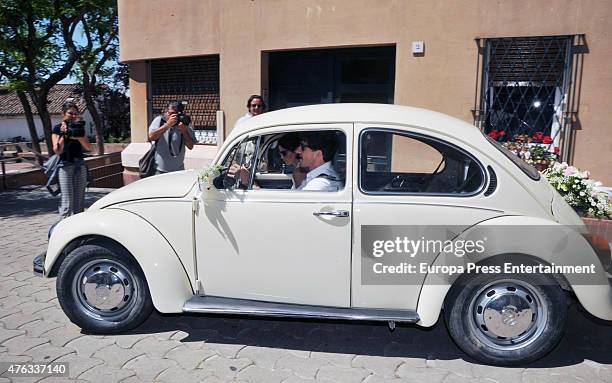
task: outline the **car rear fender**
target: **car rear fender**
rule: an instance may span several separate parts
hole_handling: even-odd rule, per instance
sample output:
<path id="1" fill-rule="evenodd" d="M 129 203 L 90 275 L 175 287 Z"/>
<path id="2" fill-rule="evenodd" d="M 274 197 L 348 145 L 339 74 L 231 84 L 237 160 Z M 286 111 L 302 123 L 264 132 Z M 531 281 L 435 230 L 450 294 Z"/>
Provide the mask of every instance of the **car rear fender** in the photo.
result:
<path id="1" fill-rule="evenodd" d="M 62 262 L 64 249 L 70 250 L 69 245 L 76 239 L 91 236 L 108 238 L 120 244 L 131 254 L 141 267 L 147 281 L 153 303 L 157 310 L 164 313 L 177 313 L 182 312 L 183 304 L 194 294 L 186 271 L 175 251 L 164 237 L 148 222 L 135 214 L 122 209 L 108 208 L 75 215 L 60 222 L 54 229 L 47 250 L 44 267 L 46 276 L 54 268 L 57 261 Z M 134 228 L 138 228 L 138 235 L 135 235 Z"/>
<path id="2" fill-rule="evenodd" d="M 521 230 L 522 237 L 518 238 L 512 235 L 503 235 L 503 230 L 492 232 L 498 234 L 488 238 L 484 252 L 477 257 L 459 258 L 455 254 L 440 253 L 431 265 L 465 265 L 468 261 L 476 264 L 487 263 L 495 257 L 495 261 L 507 259 L 529 259 L 531 263 L 566 265 L 595 265 L 595 272 L 586 276 L 578 276 L 574 273 L 552 275 L 563 288 L 571 289 L 585 309 L 596 317 L 606 320 L 612 320 L 612 286 L 610 286 L 602 263 L 592 247 L 580 232 L 580 227 L 575 231 L 551 221 L 533 217 L 515 216 L 505 216 L 491 219 L 469 228 L 459 235 L 454 241 L 481 238 L 483 226 L 490 227 L 494 225 L 502 227 L 513 226 L 531 227 L 540 225 L 545 228 L 562 230 L 557 239 L 542 236 L 542 232 L 538 230 Z M 426 277 L 419 296 L 417 310 L 420 320 L 417 324 L 427 327 L 436 323 L 448 291 L 452 285 L 462 274 L 455 274 L 451 276 L 430 273 Z"/>

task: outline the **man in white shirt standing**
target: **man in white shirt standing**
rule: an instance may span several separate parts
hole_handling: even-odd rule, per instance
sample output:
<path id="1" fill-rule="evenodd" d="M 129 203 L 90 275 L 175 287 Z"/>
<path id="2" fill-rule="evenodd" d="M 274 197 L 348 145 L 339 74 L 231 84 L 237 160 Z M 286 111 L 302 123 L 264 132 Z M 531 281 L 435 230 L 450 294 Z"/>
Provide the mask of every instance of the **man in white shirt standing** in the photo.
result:
<path id="1" fill-rule="evenodd" d="M 258 95 L 251 95 L 247 101 L 247 105 L 248 112 L 237 120 L 234 127 L 238 126 L 238 125 L 247 120 L 253 117 L 263 113 L 265 108 L 265 104 L 262 96 Z"/>
<path id="2" fill-rule="evenodd" d="M 343 188 L 342 182 L 333 168 L 331 162 L 336 152 L 338 144 L 336 134 L 330 131 L 320 131 L 318 132 L 306 132 L 302 134 L 300 146 L 297 147 L 296 152 L 299 157 L 298 167 L 304 168 L 308 170 L 306 177 L 301 184 L 296 186 L 294 189 L 308 191 L 337 191 Z"/>

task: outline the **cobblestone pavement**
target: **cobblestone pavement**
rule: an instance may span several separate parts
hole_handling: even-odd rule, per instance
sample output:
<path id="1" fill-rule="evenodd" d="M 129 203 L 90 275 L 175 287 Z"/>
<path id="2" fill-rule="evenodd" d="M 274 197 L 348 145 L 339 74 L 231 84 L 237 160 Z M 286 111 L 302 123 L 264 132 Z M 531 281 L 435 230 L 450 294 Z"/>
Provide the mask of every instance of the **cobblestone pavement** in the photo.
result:
<path id="1" fill-rule="evenodd" d="M 455 347 L 442 322 L 431 329 L 399 327 L 392 333 L 384 324 L 253 319 L 232 317 L 154 314 L 140 327 L 126 334 L 110 336 L 90 336 L 68 321 L 59 306 L 55 291 L 55 280 L 36 277 L 31 273 L 32 257 L 45 249 L 47 229 L 56 218 L 57 200 L 40 190 L 0 193 L 0 362 L 43 361 L 70 362 L 70 378 L 80 381 L 103 382 L 193 382 L 197 381 L 298 382 L 316 381 L 331 382 L 477 382 L 612 382 L 612 326 L 589 318 L 575 306 L 571 307 L 567 333 L 555 351 L 544 359 L 524 368 L 500 368 L 482 365 L 470 360 Z M 88 192 L 88 203 L 102 196 L 104 191 Z M 13 381 L 36 381 L 32 378 L 20 378 Z M 67 380 L 46 378 L 44 382 Z M 10 381 L 0 376 L 0 382 Z"/>

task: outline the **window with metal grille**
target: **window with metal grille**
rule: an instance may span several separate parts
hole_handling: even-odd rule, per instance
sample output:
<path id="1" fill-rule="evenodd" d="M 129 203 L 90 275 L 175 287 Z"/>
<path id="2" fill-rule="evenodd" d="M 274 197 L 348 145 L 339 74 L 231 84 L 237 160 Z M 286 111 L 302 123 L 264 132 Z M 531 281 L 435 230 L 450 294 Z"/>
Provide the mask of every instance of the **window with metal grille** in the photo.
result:
<path id="1" fill-rule="evenodd" d="M 566 160 L 569 154 L 571 133 L 572 114 L 575 113 L 574 102 L 576 68 L 582 62 L 575 57 L 583 51 L 575 48 L 584 44 L 584 35 L 524 37 L 476 39 L 479 49 L 479 70 L 481 70 L 480 85 L 477 89 L 474 112 L 475 124 L 497 141 L 529 140 L 546 146 L 551 151 L 561 151 L 561 158 Z"/>
<path id="2" fill-rule="evenodd" d="M 179 100 L 186 101 L 185 113 L 192 117 L 192 125 L 195 130 L 198 143 L 216 144 L 216 113 L 220 108 L 219 83 L 219 55 L 153 60 L 150 63 L 150 85 L 149 90 L 151 119 L 164 112 L 168 102 Z"/>

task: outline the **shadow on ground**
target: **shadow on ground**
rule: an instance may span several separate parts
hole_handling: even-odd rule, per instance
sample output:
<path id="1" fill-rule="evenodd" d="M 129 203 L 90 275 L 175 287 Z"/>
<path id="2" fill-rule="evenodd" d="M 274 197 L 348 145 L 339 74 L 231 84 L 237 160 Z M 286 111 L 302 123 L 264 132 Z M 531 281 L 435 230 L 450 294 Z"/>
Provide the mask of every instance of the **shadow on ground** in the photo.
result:
<path id="1" fill-rule="evenodd" d="M 210 343 L 235 344 L 318 352 L 394 357 L 448 360 L 455 359 L 463 359 L 472 363 L 478 363 L 461 352 L 453 342 L 447 332 L 442 319 L 434 327 L 427 329 L 411 326 L 398 326 L 392 333 L 385 323 L 348 322 L 328 321 L 308 321 L 289 319 L 278 319 L 272 320 L 246 317 L 180 315 L 162 315 L 155 312 L 143 325 L 131 332 L 140 334 L 173 331 L 182 331 L 188 334 L 181 342 L 194 342 L 205 341 Z M 575 304 L 570 307 L 566 333 L 558 346 L 548 355 L 542 359 L 525 367 L 536 368 L 547 368 L 573 365 L 589 360 L 604 364 L 612 364 L 612 323 L 597 320 L 587 316 Z"/>
<path id="2" fill-rule="evenodd" d="M 28 187 L 12 190 L 0 192 L 0 218 L 15 217 L 26 217 L 41 214 L 57 213 L 60 200 L 60 195 L 54 197 L 48 192 L 44 186 L 38 187 Z M 110 191 L 97 189 L 93 191 L 87 190 L 85 198 L 85 206 L 88 207 L 96 201 L 108 193 Z"/>

